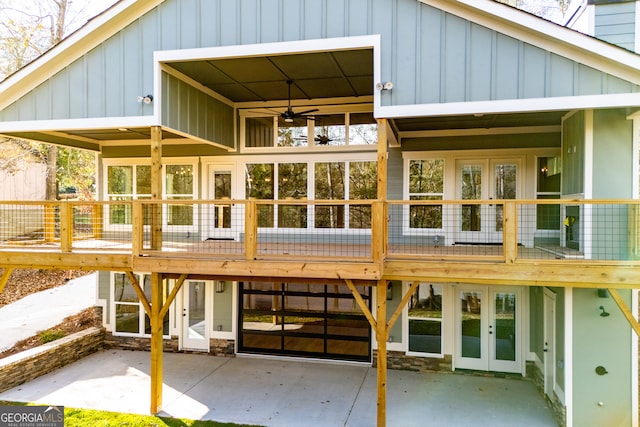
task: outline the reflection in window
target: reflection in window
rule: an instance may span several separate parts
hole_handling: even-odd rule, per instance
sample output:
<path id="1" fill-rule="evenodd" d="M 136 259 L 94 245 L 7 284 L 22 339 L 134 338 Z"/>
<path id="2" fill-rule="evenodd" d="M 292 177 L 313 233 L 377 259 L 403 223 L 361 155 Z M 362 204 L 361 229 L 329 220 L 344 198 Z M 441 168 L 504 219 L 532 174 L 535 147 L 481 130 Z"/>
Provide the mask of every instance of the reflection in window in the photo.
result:
<path id="1" fill-rule="evenodd" d="M 539 157 L 538 162 L 537 189 L 536 194 L 536 199 L 558 199 L 560 196 L 561 170 L 561 161 L 560 157 Z M 554 204 L 541 204 L 536 207 L 537 211 L 536 216 L 536 224 L 538 230 L 560 230 L 560 205 Z"/>
<path id="2" fill-rule="evenodd" d="M 303 117 L 294 118 L 292 122 L 285 121 L 282 117 L 278 117 L 278 147 L 302 147 L 308 145 L 307 128 L 307 119 Z"/>
<path id="3" fill-rule="evenodd" d="M 278 165 L 278 200 L 303 200 L 307 198 L 307 163 L 282 163 Z M 307 205 L 278 205 L 278 227 L 283 228 L 307 228 Z"/>
<path id="4" fill-rule="evenodd" d="M 349 200 L 372 200 L 377 198 L 377 162 L 373 161 L 367 162 L 349 162 Z M 371 229 L 371 205 L 349 205 L 349 227 L 355 229 Z"/>
<path id="5" fill-rule="evenodd" d="M 377 143 L 377 125 L 372 113 L 368 112 L 369 113 L 353 113 L 349 114 L 349 145 L 372 145 Z"/>
<path id="6" fill-rule="evenodd" d="M 250 200 L 274 200 L 274 164 L 247 164 L 245 168 L 246 197 Z M 258 205 L 258 227 L 273 227 L 274 223 L 273 212 L 273 205 Z"/>
<path id="7" fill-rule="evenodd" d="M 341 162 L 330 162 L 328 163 L 315 163 L 315 198 L 319 200 L 345 200 L 345 163 Z M 344 228 L 344 205 L 317 205 L 315 208 L 315 227 L 320 228 Z"/>
<path id="8" fill-rule="evenodd" d="M 423 353 L 438 354 L 442 354 L 442 295 L 443 289 L 441 285 L 437 285 L 420 283 L 415 292 L 410 299 L 408 309 L 409 335 L 409 351 Z"/>
<path id="9" fill-rule="evenodd" d="M 444 160 L 440 159 L 428 159 L 426 160 L 411 160 L 409 163 L 409 200 L 442 200 L 444 192 Z M 438 229 L 442 228 L 442 205 L 411 205 L 409 211 L 410 219 L 409 224 L 410 228 L 433 228 Z"/>
<path id="10" fill-rule="evenodd" d="M 193 165 L 166 165 L 165 188 L 167 199 L 172 200 L 192 200 L 194 191 L 193 184 Z M 168 207 L 167 220 L 167 225 L 193 225 L 193 205 L 170 204 Z"/>
<path id="11" fill-rule="evenodd" d="M 345 114 L 335 114 L 333 115 L 329 115 L 315 116 L 314 133 L 314 141 L 315 145 L 321 145 L 338 146 L 346 144 L 346 137 Z"/>
<path id="12" fill-rule="evenodd" d="M 138 199 L 148 199 L 151 195 L 151 185 L 150 180 L 151 170 L 149 165 L 128 165 L 124 166 L 107 166 L 107 197 L 109 201 L 128 201 Z M 109 207 L 109 224 L 131 224 L 131 216 L 132 214 L 130 205 L 125 205 L 111 204 Z M 149 216 L 145 214 L 145 219 Z"/>

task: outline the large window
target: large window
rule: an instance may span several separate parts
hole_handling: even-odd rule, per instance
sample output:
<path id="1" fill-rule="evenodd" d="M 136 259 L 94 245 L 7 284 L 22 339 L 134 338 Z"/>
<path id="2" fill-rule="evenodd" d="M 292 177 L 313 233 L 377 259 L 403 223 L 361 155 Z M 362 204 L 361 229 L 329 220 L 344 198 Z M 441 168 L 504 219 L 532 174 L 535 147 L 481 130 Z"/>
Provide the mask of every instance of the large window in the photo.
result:
<path id="1" fill-rule="evenodd" d="M 151 170 L 149 165 L 115 165 L 107 167 L 107 190 L 108 188 L 107 200 L 112 201 L 127 201 L 139 199 L 149 199 L 151 196 Z M 109 224 L 131 224 L 131 209 L 129 205 L 122 205 L 112 204 L 109 210 Z"/>
<path id="2" fill-rule="evenodd" d="M 408 309 L 409 338 L 408 340 L 409 352 L 432 354 L 442 354 L 443 287 L 440 285 L 420 283 L 409 302 Z"/>
<path id="3" fill-rule="evenodd" d="M 444 160 L 440 159 L 428 159 L 424 160 L 409 160 L 409 200 L 442 200 L 444 193 Z M 438 229 L 442 228 L 442 205 L 412 205 L 409 210 L 409 227 L 415 229 Z"/>
<path id="4" fill-rule="evenodd" d="M 280 115 L 272 115 L 270 110 L 265 116 L 254 116 L 257 112 L 251 111 L 251 116 L 243 118 L 243 131 L 245 147 L 250 148 L 299 147 L 328 147 L 374 145 L 377 143 L 377 124 L 371 112 L 331 113 L 318 113 L 294 118 L 293 120 L 285 121 Z"/>
<path id="5" fill-rule="evenodd" d="M 264 228 L 291 228 L 296 229 L 325 228 L 371 229 L 371 206 L 367 204 L 360 205 L 328 204 L 310 206 L 305 203 L 296 204 L 297 200 L 306 202 L 309 194 L 313 192 L 315 200 L 374 200 L 377 196 L 377 161 L 343 161 L 342 162 L 250 163 L 245 164 L 245 185 L 246 197 L 251 200 L 279 200 L 287 203 L 269 204 L 258 204 L 258 226 Z"/>
<path id="6" fill-rule="evenodd" d="M 106 200 L 114 202 L 120 201 L 147 200 L 151 198 L 151 166 L 147 164 L 113 164 L 106 165 L 106 173 L 107 189 Z M 196 167 L 195 163 L 177 162 L 164 165 L 163 172 L 163 189 L 164 197 L 168 200 L 194 200 L 196 192 L 194 177 L 196 176 Z M 163 218 L 164 224 L 168 226 L 193 226 L 195 222 L 193 205 L 189 204 L 182 205 L 178 204 L 170 204 L 164 213 Z M 127 204 L 109 204 L 107 219 L 109 225 L 131 225 L 132 217 L 131 206 Z M 144 206 L 144 220 L 145 226 L 149 224 L 148 206 Z"/>
<path id="7" fill-rule="evenodd" d="M 124 335 L 151 335 L 150 320 L 143 307 L 131 282 L 125 273 L 112 273 L 114 310 L 115 316 L 114 333 Z M 151 301 L 151 276 L 147 274 L 137 275 L 138 281 L 148 301 Z M 163 326 L 163 335 L 169 335 L 169 316 L 168 312 L 164 319 Z M 168 283 L 165 279 L 163 283 L 163 302 L 169 293 Z"/>

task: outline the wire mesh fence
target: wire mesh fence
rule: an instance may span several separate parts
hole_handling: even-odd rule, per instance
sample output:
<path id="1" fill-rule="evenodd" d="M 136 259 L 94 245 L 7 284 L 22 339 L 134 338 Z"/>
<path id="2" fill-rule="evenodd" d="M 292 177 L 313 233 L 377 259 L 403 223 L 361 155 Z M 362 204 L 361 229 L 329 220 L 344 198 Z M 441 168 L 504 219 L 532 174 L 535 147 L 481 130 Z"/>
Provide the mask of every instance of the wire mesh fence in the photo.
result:
<path id="1" fill-rule="evenodd" d="M 378 202 L 374 201 L 242 200 L 213 200 L 201 201 L 177 200 L 131 200 L 100 202 L 0 202 L 0 248 L 4 250 L 119 251 L 147 254 L 158 252 L 170 254 L 251 259 L 297 257 L 335 259 L 372 259 L 378 245 L 385 248 L 387 258 L 439 258 L 503 260 L 511 253 L 519 260 L 574 260 L 627 261 L 640 259 L 640 201 L 488 200 L 481 201 L 421 200 Z"/>

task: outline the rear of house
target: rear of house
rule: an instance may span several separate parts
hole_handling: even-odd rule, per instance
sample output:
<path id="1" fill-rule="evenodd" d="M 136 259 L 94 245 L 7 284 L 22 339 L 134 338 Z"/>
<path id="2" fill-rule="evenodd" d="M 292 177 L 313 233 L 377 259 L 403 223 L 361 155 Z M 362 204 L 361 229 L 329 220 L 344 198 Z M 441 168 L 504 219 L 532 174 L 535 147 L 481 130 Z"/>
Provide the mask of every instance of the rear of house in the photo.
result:
<path id="1" fill-rule="evenodd" d="M 99 268 L 98 300 L 110 343 L 127 348 L 156 350 L 158 335 L 165 350 L 230 355 L 245 354 L 372 363 L 398 369 L 508 373 L 533 380 L 548 399 L 560 423 L 570 425 L 637 425 L 637 341 L 624 310 L 636 309 L 640 122 L 640 57 L 628 46 L 615 46 L 488 0 L 287 1 L 121 1 L 35 63 L 1 84 L 7 100 L 0 103 L 0 133 L 93 150 L 99 154 L 99 203 L 79 202 L 58 205 L 49 245 L 59 244 L 58 265 Z M 4 243 L 2 265 L 12 266 L 24 259 Z M 36 245 L 36 264 L 49 265 L 48 252 Z"/>

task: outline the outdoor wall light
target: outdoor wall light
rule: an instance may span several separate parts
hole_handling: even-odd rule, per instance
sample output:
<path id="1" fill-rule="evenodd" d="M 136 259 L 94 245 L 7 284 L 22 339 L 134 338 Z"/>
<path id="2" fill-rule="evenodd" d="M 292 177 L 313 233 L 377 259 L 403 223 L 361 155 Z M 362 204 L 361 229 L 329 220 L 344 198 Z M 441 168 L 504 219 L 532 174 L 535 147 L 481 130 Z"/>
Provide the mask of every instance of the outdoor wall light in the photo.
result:
<path id="1" fill-rule="evenodd" d="M 606 312 L 605 308 L 602 306 L 599 307 L 601 311 L 600 316 L 603 317 L 607 317 L 611 314 L 607 312 Z"/>
<path id="2" fill-rule="evenodd" d="M 215 292 L 218 293 L 224 293 L 225 289 L 225 285 L 223 281 L 217 281 L 215 287 Z"/>
<path id="3" fill-rule="evenodd" d="M 380 82 L 376 84 L 376 89 L 381 91 L 390 90 L 393 88 L 393 83 L 388 81 L 386 82 Z"/>
<path id="4" fill-rule="evenodd" d="M 138 103 L 151 104 L 151 103 L 153 100 L 153 95 L 149 94 L 145 96 L 138 96 L 137 99 Z"/>

